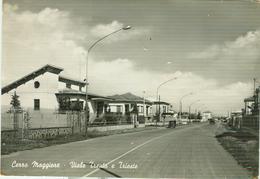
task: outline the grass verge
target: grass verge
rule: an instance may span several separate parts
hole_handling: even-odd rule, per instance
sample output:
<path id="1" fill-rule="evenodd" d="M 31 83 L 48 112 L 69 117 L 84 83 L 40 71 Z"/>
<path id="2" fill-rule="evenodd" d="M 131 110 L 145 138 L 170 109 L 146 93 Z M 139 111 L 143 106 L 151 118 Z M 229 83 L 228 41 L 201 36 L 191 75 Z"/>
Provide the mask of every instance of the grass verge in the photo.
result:
<path id="1" fill-rule="evenodd" d="M 221 145 L 235 158 L 239 165 L 240 165 L 248 170 L 254 177 L 258 176 L 259 164 L 258 162 L 259 158 L 259 141 L 257 136 L 251 134 L 251 133 L 240 131 L 229 131 L 231 132 L 226 132 L 222 134 L 216 136 Z"/>
<path id="2" fill-rule="evenodd" d="M 1 155 L 6 155 L 15 152 L 26 150 L 30 150 L 35 148 L 39 148 L 46 147 L 54 145 L 63 144 L 72 142 L 85 140 L 93 138 L 111 135 L 118 134 L 136 132 L 140 131 L 147 130 L 155 129 L 155 127 L 146 127 L 144 128 L 136 128 L 120 130 L 116 130 L 103 132 L 100 132 L 96 130 L 93 131 L 89 131 L 87 136 L 85 136 L 81 134 L 70 135 L 64 136 L 58 136 L 54 138 L 48 139 L 30 140 L 26 139 L 22 140 L 4 141 L 2 139 L 1 146 Z"/>

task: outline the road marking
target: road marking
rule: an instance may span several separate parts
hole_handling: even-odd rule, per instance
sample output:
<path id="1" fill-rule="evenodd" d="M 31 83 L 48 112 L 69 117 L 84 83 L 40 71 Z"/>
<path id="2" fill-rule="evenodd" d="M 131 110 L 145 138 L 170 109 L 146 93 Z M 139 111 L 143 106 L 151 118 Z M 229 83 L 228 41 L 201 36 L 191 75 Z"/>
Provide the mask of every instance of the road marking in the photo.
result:
<path id="1" fill-rule="evenodd" d="M 156 137 L 149 140 L 135 147 L 130 150 L 119 156 L 107 163 L 105 164 L 108 165 L 123 157 L 128 154 L 147 144 L 155 140 L 168 135 L 172 134 L 174 131 L 171 132 L 157 137 Z M 84 175 L 83 177 L 87 177 L 95 173 L 101 169 L 98 168 Z"/>

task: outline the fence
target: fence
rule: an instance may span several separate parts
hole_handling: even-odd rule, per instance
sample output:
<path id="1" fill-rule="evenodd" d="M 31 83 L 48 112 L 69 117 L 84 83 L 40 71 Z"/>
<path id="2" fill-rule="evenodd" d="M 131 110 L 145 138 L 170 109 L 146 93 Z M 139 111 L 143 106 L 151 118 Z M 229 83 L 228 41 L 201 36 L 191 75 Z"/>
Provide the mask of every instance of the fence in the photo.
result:
<path id="1" fill-rule="evenodd" d="M 2 139 L 8 140 L 19 139 L 33 139 L 48 138 L 52 138 L 59 135 L 84 134 L 86 130 L 85 112 L 72 111 L 61 114 L 54 112 L 56 111 L 44 109 L 46 110 L 40 110 L 42 111 L 26 110 L 3 112 L 1 114 L 2 120 L 1 118 L 2 123 L 1 127 Z M 108 113 L 99 118 L 98 118 L 92 123 L 88 124 L 89 131 L 95 130 L 104 131 L 112 130 L 133 128 L 134 124 L 129 115 L 125 115 L 112 113 Z M 140 122 L 140 127 L 142 126 Z"/>
<path id="2" fill-rule="evenodd" d="M 72 130 L 72 134 L 80 133 L 84 133 L 86 128 L 85 127 L 86 124 L 85 119 L 86 121 L 85 116 L 85 112 L 67 112 L 66 114 L 67 124 L 69 128 L 70 126 Z"/>
<path id="3" fill-rule="evenodd" d="M 48 110 L 38 111 L 25 110 L 21 110 L 18 112 L 13 111 L 3 112 L 1 114 L 1 129 L 4 130 L 8 130 L 13 129 L 22 128 L 24 122 L 28 123 L 30 129 L 31 128 L 35 128 L 56 127 L 68 127 L 67 116 L 66 114 L 61 114 L 55 113 L 55 111 Z"/>
<path id="4" fill-rule="evenodd" d="M 21 139 L 27 138 L 31 139 L 42 138 L 50 138 L 59 135 L 68 134 L 73 133 L 74 126 L 76 126 L 74 118 L 76 118 L 68 114 L 57 114 L 54 110 L 42 109 L 41 111 L 25 110 L 24 109 L 14 110 L 13 109 L 5 112 L 2 111 L 1 116 L 1 129 L 2 139 L 6 140 Z"/>
<path id="5" fill-rule="evenodd" d="M 245 115 L 243 116 L 242 125 L 242 129 L 243 127 L 246 128 L 244 127 L 248 128 L 258 131 L 259 129 L 259 115 Z"/>

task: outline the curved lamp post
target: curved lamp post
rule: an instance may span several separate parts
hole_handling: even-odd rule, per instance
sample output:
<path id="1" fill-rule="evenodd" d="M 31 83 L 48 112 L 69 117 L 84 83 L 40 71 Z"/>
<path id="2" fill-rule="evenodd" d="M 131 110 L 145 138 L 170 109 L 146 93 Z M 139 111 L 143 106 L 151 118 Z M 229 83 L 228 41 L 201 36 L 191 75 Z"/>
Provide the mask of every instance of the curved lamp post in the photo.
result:
<path id="1" fill-rule="evenodd" d="M 157 88 L 156 95 L 157 101 L 159 101 L 159 112 L 158 116 L 159 114 L 159 122 L 161 117 L 160 112 L 160 100 L 159 91 L 160 87 L 169 82 L 173 80 L 176 80 L 177 78 L 178 77 L 173 77 L 175 78 L 172 78 L 160 84 Z M 157 125 L 157 119 L 156 121 L 156 127 Z M 158 110 L 157 112 L 158 113 Z M 164 122 L 165 124 L 165 121 Z"/>
<path id="2" fill-rule="evenodd" d="M 189 96 L 193 94 L 192 92 L 187 94 L 186 94 L 180 98 L 180 112 L 179 119 L 181 119 L 182 111 L 182 101 L 184 98 Z"/>
<path id="3" fill-rule="evenodd" d="M 124 27 L 119 29 L 109 34 L 104 36 L 96 41 L 89 47 L 87 51 L 86 62 L 86 74 L 85 78 L 86 82 L 86 96 L 85 101 L 86 99 L 85 107 L 86 107 L 85 124 L 85 136 L 87 136 L 88 120 L 89 117 L 88 114 L 89 116 L 88 109 L 89 111 L 88 106 L 88 59 L 90 52 L 97 43 L 110 36 L 114 34 L 123 30 L 127 30 L 131 29 L 131 26 L 126 26 Z"/>

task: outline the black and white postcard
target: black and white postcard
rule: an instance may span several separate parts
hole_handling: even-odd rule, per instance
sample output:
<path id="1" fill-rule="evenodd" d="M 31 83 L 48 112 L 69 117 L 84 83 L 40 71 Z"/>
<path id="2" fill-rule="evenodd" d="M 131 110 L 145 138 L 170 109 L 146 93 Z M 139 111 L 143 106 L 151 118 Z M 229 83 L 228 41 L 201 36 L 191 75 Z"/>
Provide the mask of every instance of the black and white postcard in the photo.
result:
<path id="1" fill-rule="evenodd" d="M 40 177 L 83 178 L 87 177 L 108 178 L 224 178 L 257 178 L 259 174 L 259 120 L 260 98 L 260 0 L 2 0 L 2 48 L 1 71 L 1 176 L 9 178 L 27 176 Z"/>

